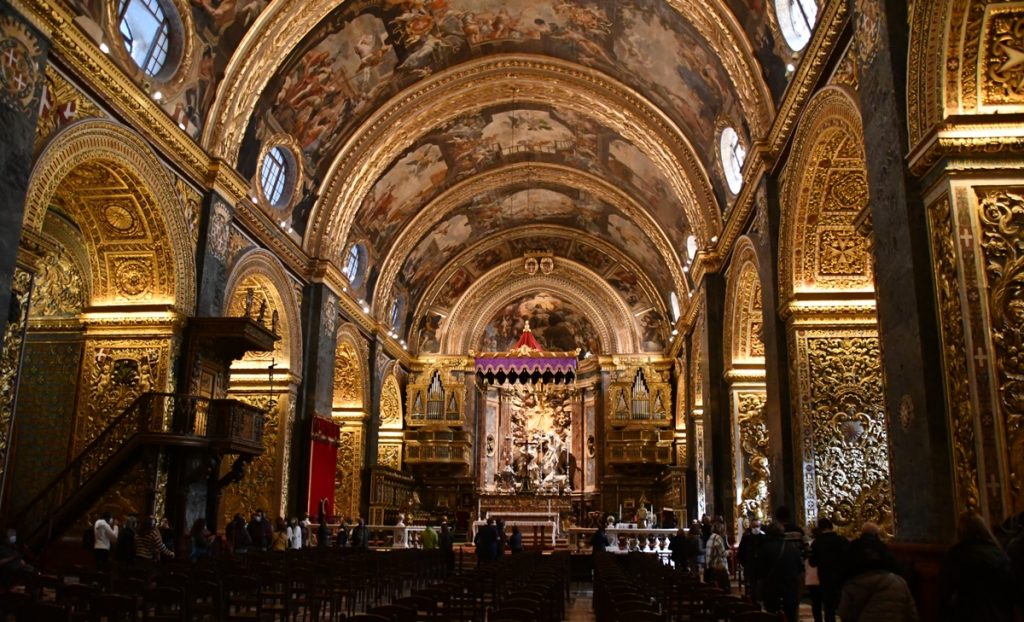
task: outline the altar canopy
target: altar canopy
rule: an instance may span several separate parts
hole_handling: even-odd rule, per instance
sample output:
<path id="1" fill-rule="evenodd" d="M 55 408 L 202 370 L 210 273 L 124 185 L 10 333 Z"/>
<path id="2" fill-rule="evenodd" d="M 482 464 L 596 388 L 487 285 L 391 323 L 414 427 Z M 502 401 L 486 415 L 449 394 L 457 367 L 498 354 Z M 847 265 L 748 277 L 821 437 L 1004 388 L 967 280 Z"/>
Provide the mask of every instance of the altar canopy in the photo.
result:
<path id="1" fill-rule="evenodd" d="M 519 339 L 512 349 L 504 352 L 485 352 L 475 355 L 475 369 L 478 382 L 489 386 L 510 384 L 573 384 L 576 378 L 577 358 L 580 351 L 545 352 L 534 336 L 527 322 Z"/>

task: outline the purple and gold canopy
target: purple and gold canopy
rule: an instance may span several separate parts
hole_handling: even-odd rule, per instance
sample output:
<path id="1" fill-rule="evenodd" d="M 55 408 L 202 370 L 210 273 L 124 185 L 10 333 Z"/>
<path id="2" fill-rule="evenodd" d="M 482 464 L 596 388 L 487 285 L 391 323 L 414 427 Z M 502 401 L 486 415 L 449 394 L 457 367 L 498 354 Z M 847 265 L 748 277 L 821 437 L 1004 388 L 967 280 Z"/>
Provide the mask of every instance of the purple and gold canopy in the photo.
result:
<path id="1" fill-rule="evenodd" d="M 545 352 L 536 340 L 527 322 L 520 338 L 511 350 L 503 352 L 485 352 L 475 355 L 475 368 L 478 379 L 487 384 L 534 384 L 538 382 L 564 384 L 574 383 L 579 350 L 566 352 Z"/>

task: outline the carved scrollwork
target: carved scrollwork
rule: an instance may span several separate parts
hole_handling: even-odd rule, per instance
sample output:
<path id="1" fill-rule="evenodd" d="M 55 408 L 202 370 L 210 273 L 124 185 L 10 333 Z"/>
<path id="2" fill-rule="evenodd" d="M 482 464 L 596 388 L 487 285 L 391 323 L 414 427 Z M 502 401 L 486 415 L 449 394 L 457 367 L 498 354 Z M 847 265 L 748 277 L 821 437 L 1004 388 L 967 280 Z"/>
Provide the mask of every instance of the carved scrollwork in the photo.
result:
<path id="1" fill-rule="evenodd" d="M 61 249 L 61 252 L 49 253 L 40 263 L 34 286 L 31 313 L 33 317 L 66 317 L 78 315 L 85 304 L 85 289 L 81 273 L 72 258 Z"/>
<path id="2" fill-rule="evenodd" d="M 401 391 L 397 379 L 392 373 L 386 377 L 382 387 L 380 410 L 380 429 L 397 430 L 402 429 L 403 417 L 402 418 Z"/>
<path id="3" fill-rule="evenodd" d="M 997 9 L 988 17 L 984 34 L 986 41 L 981 65 L 984 76 L 981 86 L 982 105 L 1024 104 L 1024 11 L 1018 6 Z"/>
<path id="4" fill-rule="evenodd" d="M 363 404 L 362 379 L 362 366 L 356 348 L 348 340 L 339 339 L 336 351 L 333 378 L 333 394 L 332 405 L 336 408 L 361 408 Z"/>
<path id="5" fill-rule="evenodd" d="M 1011 494 L 1015 511 L 1024 507 L 1024 242 L 1024 194 L 1017 192 L 996 191 L 983 195 L 979 217 L 982 227 L 982 249 L 984 253 L 987 279 L 992 341 L 995 345 L 999 403 L 1004 421 Z M 1020 31 L 1024 36 L 1024 17 L 1021 17 Z"/>
<path id="6" fill-rule="evenodd" d="M 742 452 L 742 461 L 743 472 L 739 473 L 742 490 L 738 504 L 739 513 L 743 516 L 751 514 L 763 519 L 769 515 L 768 495 L 770 482 L 769 451 L 769 437 L 765 412 L 766 394 L 762 392 L 736 393 L 737 406 L 736 421 L 740 448 Z"/>
<path id="7" fill-rule="evenodd" d="M 363 429 L 361 424 L 355 423 L 346 423 L 340 432 L 335 480 L 335 512 L 338 516 L 355 517 L 359 516 L 361 485 L 360 473 L 363 460 Z"/>

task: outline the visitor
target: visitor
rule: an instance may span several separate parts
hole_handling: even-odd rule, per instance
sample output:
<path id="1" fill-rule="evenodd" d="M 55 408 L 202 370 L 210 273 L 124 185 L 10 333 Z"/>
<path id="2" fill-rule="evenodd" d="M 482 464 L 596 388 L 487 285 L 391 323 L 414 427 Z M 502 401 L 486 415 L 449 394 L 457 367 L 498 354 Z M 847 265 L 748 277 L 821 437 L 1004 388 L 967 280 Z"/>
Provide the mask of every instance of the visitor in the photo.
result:
<path id="1" fill-rule="evenodd" d="M 442 519 L 439 537 L 439 545 L 444 557 L 446 570 L 446 574 L 451 574 L 454 570 L 454 564 L 455 560 L 454 553 L 454 535 L 446 519 Z"/>
<path id="2" fill-rule="evenodd" d="M 505 521 L 502 519 L 498 519 L 495 524 L 495 528 L 497 535 L 495 559 L 503 559 L 507 543 L 507 536 L 505 528 Z"/>
<path id="3" fill-rule="evenodd" d="M 427 522 L 421 537 L 422 545 L 423 550 L 436 550 L 438 547 L 438 534 L 433 528 L 431 522 Z"/>
<path id="4" fill-rule="evenodd" d="M 369 544 L 370 537 L 369 530 L 362 517 L 358 517 L 356 525 L 353 529 L 351 534 L 352 548 L 357 549 L 365 550 L 369 548 Z"/>
<path id="5" fill-rule="evenodd" d="M 330 531 L 328 525 L 326 502 L 326 498 L 319 501 L 318 514 L 317 539 L 317 548 L 326 548 L 329 544 Z"/>
<path id="6" fill-rule="evenodd" d="M 769 525 L 765 532 L 765 538 L 760 547 L 756 567 L 756 573 L 759 580 L 757 591 L 766 610 L 772 613 L 783 612 L 787 620 L 798 620 L 799 603 L 803 565 L 800 549 L 795 543 L 785 538 L 785 527 L 777 521 Z"/>
<path id="7" fill-rule="evenodd" d="M 670 558 L 673 564 L 674 569 L 681 572 L 686 566 L 686 552 L 687 548 L 686 529 L 680 528 L 669 540 Z"/>
<path id="8" fill-rule="evenodd" d="M 115 558 L 119 563 L 127 565 L 132 565 L 135 559 L 135 543 L 136 533 L 138 526 L 138 521 L 136 515 L 132 514 L 126 517 L 124 526 L 119 531 L 118 537 L 115 549 Z"/>
<path id="9" fill-rule="evenodd" d="M 687 565 L 688 572 L 694 577 L 699 579 L 702 574 L 705 561 L 705 547 L 702 534 L 702 525 L 698 521 L 693 520 L 687 533 L 687 545 L 686 549 Z"/>
<path id="10" fill-rule="evenodd" d="M 595 555 L 606 551 L 609 543 L 604 525 L 599 525 L 597 529 L 591 538 L 591 543 L 592 554 Z"/>
<path id="11" fill-rule="evenodd" d="M 707 542 L 706 555 L 706 561 L 705 582 L 715 585 L 728 594 L 731 590 L 728 557 L 729 548 L 725 536 L 724 523 L 716 521 L 712 527 L 712 532 Z"/>
<path id="12" fill-rule="evenodd" d="M 177 549 L 176 532 L 170 523 L 168 518 L 165 516 L 160 519 L 158 525 L 158 529 L 162 541 L 165 547 L 173 551 Z"/>
<path id="13" fill-rule="evenodd" d="M 350 531 L 349 524 L 351 520 L 347 517 L 344 518 L 339 526 L 335 536 L 335 544 L 336 548 L 344 548 L 348 546 L 349 535 Z"/>
<path id="14" fill-rule="evenodd" d="M 748 598 L 755 602 L 760 602 L 757 592 L 757 584 L 758 576 L 756 567 L 760 549 L 766 537 L 761 528 L 761 521 L 755 517 L 751 522 L 749 528 L 745 531 L 740 540 L 737 552 L 738 562 L 743 570 L 744 587 Z"/>
<path id="15" fill-rule="evenodd" d="M 496 558 L 497 554 L 498 536 L 494 518 L 488 518 L 485 525 L 480 526 L 474 538 L 474 543 L 478 564 L 486 563 Z"/>
<path id="16" fill-rule="evenodd" d="M 263 509 L 257 509 L 247 527 L 251 542 L 253 547 L 259 550 L 266 550 L 270 547 L 273 537 L 273 529 L 269 521 L 267 520 Z"/>
<path id="17" fill-rule="evenodd" d="M 895 573 L 895 560 L 882 540 L 880 527 L 876 523 L 868 522 L 862 526 L 861 535 L 849 545 L 847 577 L 842 589 L 838 614 L 843 622 L 914 622 L 918 619 L 915 603 L 906 582 Z"/>
<path id="18" fill-rule="evenodd" d="M 821 618 L 815 617 L 815 622 L 835 622 L 839 603 L 849 542 L 846 538 L 836 533 L 832 521 L 826 517 L 818 519 L 816 535 L 811 545 L 810 565 L 816 568 L 820 585 L 821 611 Z"/>
<path id="19" fill-rule="evenodd" d="M 711 535 L 712 531 L 712 518 L 706 513 L 702 515 L 700 526 L 700 530 L 702 542 L 706 549 L 707 542 Z"/>
<path id="20" fill-rule="evenodd" d="M 116 543 L 118 537 L 119 529 L 117 522 L 109 511 L 105 511 L 100 518 L 96 520 L 93 526 L 94 537 L 93 552 L 95 563 L 97 568 L 102 570 L 107 568 L 109 562 L 111 546 Z"/>
<path id="21" fill-rule="evenodd" d="M 523 544 L 523 537 L 520 529 L 516 524 L 512 528 L 512 533 L 509 542 L 509 546 L 510 550 L 513 555 L 522 553 L 524 549 Z"/>
<path id="22" fill-rule="evenodd" d="M 272 538 L 271 550 L 276 551 L 285 551 L 288 547 L 288 536 L 287 525 L 282 517 L 278 517 L 275 522 Z"/>
<path id="23" fill-rule="evenodd" d="M 286 535 L 289 549 L 302 549 L 304 544 L 303 537 L 303 531 L 299 524 L 299 521 L 297 517 L 293 516 L 290 520 L 286 530 Z"/>
<path id="24" fill-rule="evenodd" d="M 150 516 L 145 519 L 142 529 L 136 538 L 135 547 L 135 557 L 142 562 L 156 563 L 160 561 L 162 556 L 174 558 L 174 551 L 167 547 L 162 538 L 160 530 L 155 516 Z"/>
<path id="25" fill-rule="evenodd" d="M 199 517 L 194 522 L 190 531 L 191 549 L 190 560 L 196 561 L 210 554 L 212 545 L 215 537 L 210 531 L 207 526 L 207 522 L 205 518 Z"/>
<path id="26" fill-rule="evenodd" d="M 247 553 L 253 542 L 245 521 L 244 516 L 240 513 L 236 513 L 232 521 L 226 529 L 226 535 L 228 543 L 233 553 L 237 555 Z"/>
<path id="27" fill-rule="evenodd" d="M 1010 558 L 1000 547 L 994 535 L 982 517 L 972 511 L 960 514 L 958 522 L 957 543 L 950 548 L 943 561 L 940 577 L 940 592 L 943 596 L 942 619 L 952 621 L 975 622 L 1012 622 L 1014 618 L 1014 604 L 1015 585 Z"/>
<path id="28" fill-rule="evenodd" d="M 25 562 L 17 546 L 17 531 L 13 528 L 8 528 L 5 533 L 6 537 L 0 544 L 0 590 L 8 590 L 16 584 L 20 584 L 27 574 L 35 572 L 34 568 Z"/>

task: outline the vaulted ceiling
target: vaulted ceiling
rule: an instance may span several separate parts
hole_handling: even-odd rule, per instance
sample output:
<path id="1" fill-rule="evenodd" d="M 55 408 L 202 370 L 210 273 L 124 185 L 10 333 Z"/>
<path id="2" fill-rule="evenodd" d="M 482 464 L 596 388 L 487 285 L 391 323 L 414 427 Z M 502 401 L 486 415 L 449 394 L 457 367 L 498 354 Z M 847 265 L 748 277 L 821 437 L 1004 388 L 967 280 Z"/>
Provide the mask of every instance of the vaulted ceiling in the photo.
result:
<path id="1" fill-rule="evenodd" d="M 186 32 L 192 33 L 173 54 L 190 67 L 167 77 L 163 105 L 207 150 L 230 163 L 257 188 L 264 157 L 275 146 L 292 155 L 286 198 L 274 205 L 260 194 L 264 209 L 314 257 L 332 262 L 341 271 L 352 243 L 364 248 L 362 275 L 351 284 L 377 317 L 389 323 L 395 300 L 400 301 L 399 331 L 415 353 L 444 349 L 437 332 L 455 308 L 530 252 L 551 252 L 556 270 L 573 277 L 577 292 L 538 289 L 531 293 L 491 292 L 529 315 L 523 296 L 562 301 L 578 315 L 581 300 L 599 301 L 610 292 L 631 312 L 641 349 L 656 351 L 668 345 L 674 294 L 685 299 L 689 289 L 687 264 L 694 249 L 710 246 L 735 200 L 720 164 L 719 145 L 722 128 L 733 127 L 747 150 L 767 132 L 787 79 L 785 65 L 796 58 L 780 43 L 772 9 L 762 0 L 385 0 L 380 1 L 274 0 L 174 2 Z M 82 12 L 98 11 L 83 0 Z"/>

